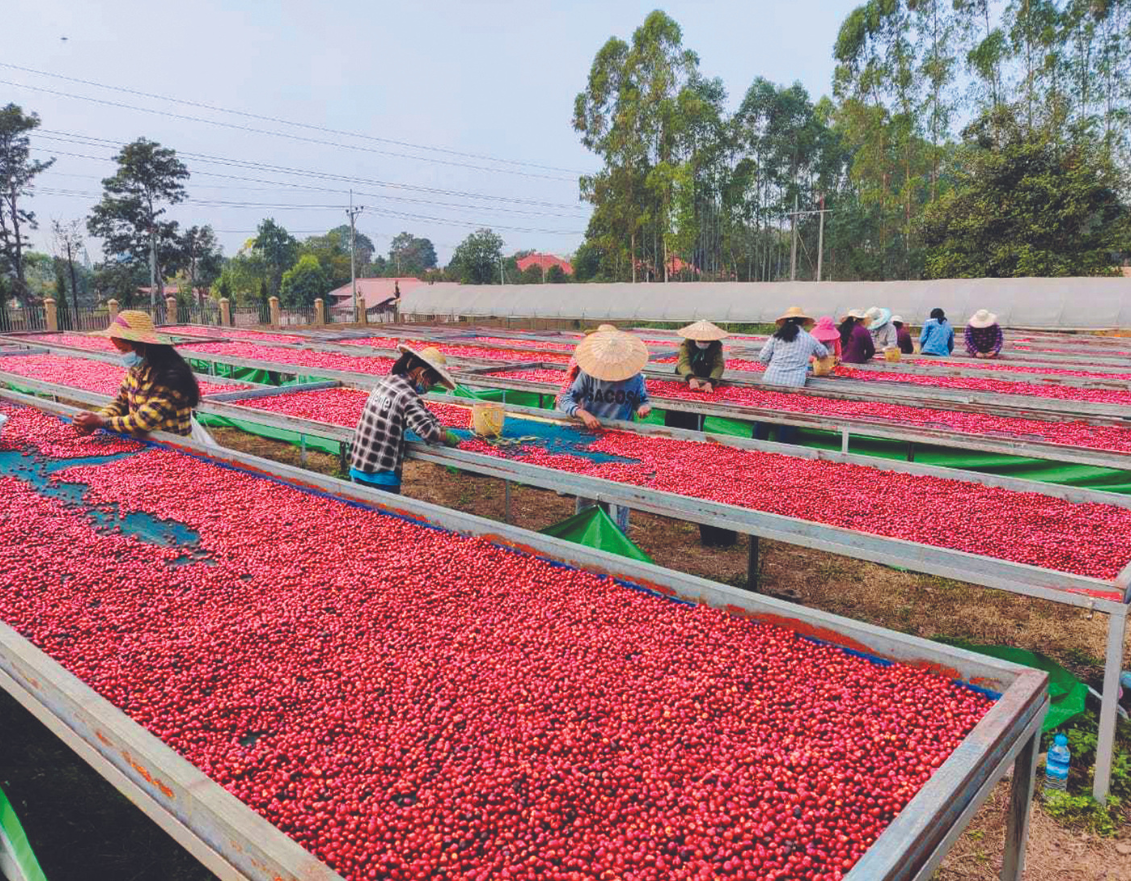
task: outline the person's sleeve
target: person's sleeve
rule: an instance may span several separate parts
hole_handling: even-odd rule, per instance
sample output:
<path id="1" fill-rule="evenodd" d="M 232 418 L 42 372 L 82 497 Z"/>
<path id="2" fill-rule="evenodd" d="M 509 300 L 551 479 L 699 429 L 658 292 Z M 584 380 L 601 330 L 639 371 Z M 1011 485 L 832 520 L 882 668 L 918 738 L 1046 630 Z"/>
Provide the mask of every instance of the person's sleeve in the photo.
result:
<path id="1" fill-rule="evenodd" d="M 994 346 L 991 353 L 996 356 L 1000 353 L 1004 343 L 1004 335 L 1001 327 L 999 325 L 996 330 L 995 341 Z"/>
<path id="2" fill-rule="evenodd" d="M 574 381 L 570 388 L 560 395 L 559 409 L 570 416 L 574 416 L 579 408 L 581 401 L 583 401 L 587 383 L 589 379 L 588 374 L 581 373 Z"/>
<path id="3" fill-rule="evenodd" d="M 725 370 L 726 362 L 725 353 L 721 344 L 715 357 L 711 372 L 709 378 L 714 382 L 719 381 L 722 377 Z"/>
<path id="4" fill-rule="evenodd" d="M 966 327 L 964 331 L 964 345 L 967 352 L 971 357 L 975 357 L 979 352 L 974 344 L 973 335 L 970 327 Z"/>
<path id="5" fill-rule="evenodd" d="M 677 373 L 685 380 L 690 380 L 693 373 L 690 361 L 690 353 L 689 346 L 681 343 L 676 368 Z"/>
<path id="6" fill-rule="evenodd" d="M 955 336 L 953 328 L 948 327 L 949 333 L 947 341 L 948 351 L 949 353 L 953 353 L 955 346 Z"/>
<path id="7" fill-rule="evenodd" d="M 821 358 L 829 357 L 829 349 L 821 342 L 819 340 L 813 339 L 813 352 L 816 357 Z"/>
<path id="8" fill-rule="evenodd" d="M 759 354 L 758 358 L 761 364 L 769 364 L 773 354 L 775 337 L 771 336 L 764 345 Z"/>
<path id="9" fill-rule="evenodd" d="M 129 409 L 127 392 L 128 386 L 128 380 L 124 379 L 114 400 L 105 407 L 100 410 L 98 414 L 105 419 L 127 415 Z"/>
<path id="10" fill-rule="evenodd" d="M 637 374 L 638 394 L 638 407 L 646 404 L 650 404 L 650 399 L 647 391 L 646 384 L 643 374 Z"/>
<path id="11" fill-rule="evenodd" d="M 922 328 L 919 338 L 920 345 L 924 344 L 927 340 L 929 327 L 925 324 Z"/>
<path id="12" fill-rule="evenodd" d="M 863 348 L 865 359 L 865 361 L 871 360 L 877 352 L 870 333 L 864 332 Z"/>
<path id="13" fill-rule="evenodd" d="M 152 394 L 134 411 L 123 415 L 113 416 L 105 420 L 105 427 L 117 432 L 135 435 L 150 433 L 166 422 L 173 422 L 180 407 L 179 397 L 163 389 L 154 389 Z"/>
<path id="14" fill-rule="evenodd" d="M 405 420 L 407 427 L 413 431 L 427 443 L 432 444 L 440 443 L 444 439 L 445 431 L 436 415 L 430 411 L 420 398 L 413 396 L 406 406 L 405 411 Z"/>

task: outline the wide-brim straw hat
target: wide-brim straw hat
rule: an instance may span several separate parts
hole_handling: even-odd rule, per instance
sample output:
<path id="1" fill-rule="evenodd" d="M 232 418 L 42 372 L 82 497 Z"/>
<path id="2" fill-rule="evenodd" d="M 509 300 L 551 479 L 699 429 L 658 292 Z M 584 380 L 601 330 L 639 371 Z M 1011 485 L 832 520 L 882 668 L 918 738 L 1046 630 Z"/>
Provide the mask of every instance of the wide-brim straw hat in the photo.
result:
<path id="1" fill-rule="evenodd" d="M 705 342 L 714 341 L 720 341 L 726 338 L 731 334 L 709 321 L 705 320 L 699 320 L 678 330 L 678 335 L 688 340 Z"/>
<path id="2" fill-rule="evenodd" d="M 421 360 L 440 377 L 441 383 L 451 390 L 455 389 L 457 384 L 455 380 L 447 370 L 445 356 L 435 347 L 431 346 L 418 350 L 404 344 L 399 344 L 397 348 L 400 353 L 412 355 Z"/>
<path id="3" fill-rule="evenodd" d="M 800 319 L 807 325 L 811 325 L 815 322 L 814 318 L 806 314 L 801 307 L 793 306 L 787 309 L 781 316 L 777 318 L 775 323 L 780 326 L 790 319 Z"/>
<path id="4" fill-rule="evenodd" d="M 975 328 L 986 328 L 998 323 L 998 317 L 987 310 L 983 309 L 977 311 L 969 320 L 968 324 Z"/>
<path id="5" fill-rule="evenodd" d="M 866 315 L 861 309 L 850 309 L 841 318 L 842 321 L 850 317 L 859 320 L 866 320 Z"/>
<path id="6" fill-rule="evenodd" d="M 616 331 L 593 333 L 577 346 L 574 356 L 582 371 L 599 380 L 608 381 L 619 381 L 628 379 L 640 373 L 647 363 L 649 355 L 647 347 L 641 339 L 626 333 Z"/>
<path id="7" fill-rule="evenodd" d="M 872 307 L 864 314 L 871 322 L 868 329 L 873 330 L 881 328 L 891 320 L 892 314 L 890 309 L 879 307 Z"/>
<path id="8" fill-rule="evenodd" d="M 92 335 L 155 345 L 175 345 L 175 340 L 171 337 L 157 333 L 151 317 L 147 313 L 137 310 L 122 310 L 113 320 L 105 330 L 93 332 Z"/>
<path id="9" fill-rule="evenodd" d="M 840 339 L 840 334 L 839 329 L 835 326 L 831 316 L 824 316 L 819 318 L 815 326 L 810 332 L 813 337 L 822 343 L 826 342 L 830 342 Z"/>

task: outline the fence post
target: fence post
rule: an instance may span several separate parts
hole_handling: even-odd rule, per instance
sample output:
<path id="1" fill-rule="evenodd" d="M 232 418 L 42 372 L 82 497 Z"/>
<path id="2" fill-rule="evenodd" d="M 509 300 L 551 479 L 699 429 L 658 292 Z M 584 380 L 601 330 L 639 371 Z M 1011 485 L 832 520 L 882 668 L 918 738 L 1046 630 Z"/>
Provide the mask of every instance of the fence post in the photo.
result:
<path id="1" fill-rule="evenodd" d="M 361 324 L 368 324 L 368 320 L 366 303 L 363 297 L 359 295 L 357 302 L 357 310 L 358 322 Z"/>
<path id="2" fill-rule="evenodd" d="M 279 301 L 278 297 L 273 296 L 268 299 L 270 316 L 270 324 L 275 327 L 281 326 L 281 317 Z"/>
<path id="3" fill-rule="evenodd" d="M 59 327 L 56 301 L 52 298 L 45 298 L 44 305 L 47 330 L 51 332 L 59 332 Z"/>
<path id="4" fill-rule="evenodd" d="M 232 326 L 231 312 L 230 307 L 230 302 L 228 298 L 220 298 L 219 302 L 220 308 L 220 326 Z"/>
<path id="5" fill-rule="evenodd" d="M 109 322 L 112 323 L 117 317 L 119 313 L 119 302 L 115 299 L 109 299 L 107 303 Z"/>
<path id="6" fill-rule="evenodd" d="M 314 301 L 314 311 L 315 325 L 320 326 L 325 325 L 326 321 L 325 316 L 325 306 L 323 298 L 316 298 Z"/>
<path id="7" fill-rule="evenodd" d="M 165 299 L 166 307 L 166 323 L 172 325 L 178 324 L 177 301 L 175 297 L 170 296 Z"/>

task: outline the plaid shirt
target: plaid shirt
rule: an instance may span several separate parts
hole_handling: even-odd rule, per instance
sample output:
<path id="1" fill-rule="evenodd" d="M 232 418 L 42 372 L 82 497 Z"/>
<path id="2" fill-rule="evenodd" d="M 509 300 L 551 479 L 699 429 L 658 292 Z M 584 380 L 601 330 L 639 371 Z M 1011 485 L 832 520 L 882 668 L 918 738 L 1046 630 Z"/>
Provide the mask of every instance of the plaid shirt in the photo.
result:
<path id="1" fill-rule="evenodd" d="M 391 375 L 382 379 L 368 397 L 352 441 L 351 467 L 362 472 L 393 471 L 400 475 L 403 465 L 406 426 L 428 443 L 438 443 L 444 438 L 444 430 L 436 416 L 428 410 L 408 378 L 402 375 Z"/>
<path id="2" fill-rule="evenodd" d="M 104 419 L 106 428 L 118 432 L 133 435 L 142 435 L 157 430 L 164 431 L 184 436 L 190 435 L 192 410 L 184 396 L 178 392 L 157 384 L 156 372 L 144 362 L 131 368 L 127 373 L 115 400 L 99 413 Z"/>

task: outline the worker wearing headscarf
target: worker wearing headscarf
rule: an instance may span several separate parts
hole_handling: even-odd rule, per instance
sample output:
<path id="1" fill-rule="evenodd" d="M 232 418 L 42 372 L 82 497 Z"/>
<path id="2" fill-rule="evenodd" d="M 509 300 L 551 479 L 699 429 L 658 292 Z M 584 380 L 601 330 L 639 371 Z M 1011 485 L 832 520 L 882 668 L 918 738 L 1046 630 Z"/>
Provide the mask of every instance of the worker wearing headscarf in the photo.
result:
<path id="1" fill-rule="evenodd" d="M 188 437 L 193 431 L 192 413 L 200 400 L 199 387 L 191 368 L 173 348 L 174 339 L 156 332 L 152 319 L 148 314 L 135 310 L 124 310 L 118 314 L 107 329 L 94 335 L 109 337 L 127 370 L 116 399 L 98 412 L 84 412 L 75 417 L 74 424 L 80 433 L 87 434 L 101 428 L 139 437 L 158 430 Z"/>
<path id="2" fill-rule="evenodd" d="M 864 314 L 869 323 L 868 329 L 872 336 L 875 350 L 881 353 L 885 348 L 898 348 L 898 333 L 891 320 L 893 314 L 889 309 L 874 306 Z"/>
<path id="3" fill-rule="evenodd" d="M 976 358 L 993 358 L 999 355 L 1004 342 L 1003 332 L 998 322 L 997 316 L 987 310 L 983 309 L 976 312 L 969 320 L 964 335 L 965 347 L 969 355 Z"/>

